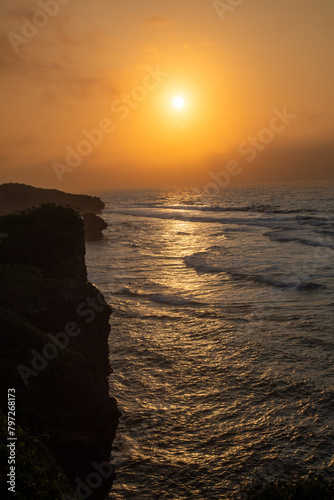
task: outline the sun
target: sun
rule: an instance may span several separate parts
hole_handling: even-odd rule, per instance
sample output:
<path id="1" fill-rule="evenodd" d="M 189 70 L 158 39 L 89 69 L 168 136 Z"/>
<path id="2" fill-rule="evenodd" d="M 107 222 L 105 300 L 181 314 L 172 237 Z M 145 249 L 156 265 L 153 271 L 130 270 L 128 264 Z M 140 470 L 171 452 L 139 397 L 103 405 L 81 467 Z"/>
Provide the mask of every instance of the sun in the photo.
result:
<path id="1" fill-rule="evenodd" d="M 185 102 L 184 98 L 180 95 L 178 95 L 174 97 L 172 103 L 173 101 L 173 106 L 177 109 L 181 109 L 185 106 Z"/>

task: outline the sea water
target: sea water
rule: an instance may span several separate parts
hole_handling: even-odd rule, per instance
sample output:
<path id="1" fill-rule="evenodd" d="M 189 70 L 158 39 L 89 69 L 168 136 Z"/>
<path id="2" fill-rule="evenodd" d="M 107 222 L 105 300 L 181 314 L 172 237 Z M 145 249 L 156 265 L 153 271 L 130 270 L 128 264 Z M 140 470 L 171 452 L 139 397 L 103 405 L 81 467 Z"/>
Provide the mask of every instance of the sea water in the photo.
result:
<path id="1" fill-rule="evenodd" d="M 268 481 L 311 472 L 333 475 L 334 467 L 333 399 L 334 307 L 334 184 L 289 185 L 237 187 L 211 193 L 189 189 L 111 192 L 99 194 L 107 205 L 102 217 L 109 223 L 104 240 L 87 244 L 87 264 L 90 280 L 97 285 L 113 308 L 110 339 L 110 394 L 115 396 L 122 414 L 113 448 L 113 460 L 117 476 L 109 498 L 142 500 L 167 499 L 226 499 L 236 497 L 243 484 L 255 481 L 258 491 L 265 489 Z"/>

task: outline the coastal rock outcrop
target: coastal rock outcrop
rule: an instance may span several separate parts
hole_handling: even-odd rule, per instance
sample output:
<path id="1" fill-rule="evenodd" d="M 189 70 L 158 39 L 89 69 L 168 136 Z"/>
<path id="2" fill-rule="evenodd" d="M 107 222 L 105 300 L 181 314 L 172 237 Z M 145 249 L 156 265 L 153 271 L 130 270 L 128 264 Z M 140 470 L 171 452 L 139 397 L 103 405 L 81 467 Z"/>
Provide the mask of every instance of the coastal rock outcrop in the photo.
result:
<path id="1" fill-rule="evenodd" d="M 92 213 L 87 213 L 83 215 L 85 235 L 86 241 L 97 241 L 103 239 L 103 235 L 102 231 L 106 229 L 108 225 L 102 218 Z"/>
<path id="2" fill-rule="evenodd" d="M 70 207 L 77 211 L 84 219 L 85 241 L 97 241 L 103 239 L 103 235 L 102 231 L 108 227 L 108 224 L 100 217 L 96 215 L 102 212 L 105 206 L 104 202 L 100 198 L 93 196 L 66 193 L 55 189 L 47 189 L 30 186 L 24 184 L 10 183 L 0 185 L 0 215 L 5 215 L 22 211 L 36 207 L 42 204 L 51 203 L 58 205 Z"/>
<path id="3" fill-rule="evenodd" d="M 16 183 L 8 183 L 0 185 L 0 215 L 5 215 L 13 212 L 17 212 L 41 205 L 47 203 L 53 203 L 58 205 L 69 206 L 78 211 L 82 215 L 89 212 L 97 214 L 101 213 L 105 206 L 103 202 L 100 198 L 87 195 L 75 194 L 66 193 L 55 189 L 47 189 Z"/>
<path id="4" fill-rule="evenodd" d="M 114 398 L 109 397 L 108 377 L 110 372 L 108 344 L 110 308 L 99 291 L 87 280 L 83 221 L 73 209 L 46 204 L 23 214 L 13 214 L 0 217 L 0 361 L 0 369 L 2 382 L 1 401 L 1 433 L 0 456 L 5 465 L 1 469 L 1 498 L 7 498 L 6 477 L 8 470 L 6 442 L 7 434 L 6 414 L 8 410 L 7 389 L 14 388 L 17 408 L 17 437 L 16 491 L 25 493 L 24 498 L 78 498 L 75 493 L 94 500 L 103 499 L 109 490 L 113 479 L 112 467 L 109 462 L 111 447 L 120 415 Z"/>

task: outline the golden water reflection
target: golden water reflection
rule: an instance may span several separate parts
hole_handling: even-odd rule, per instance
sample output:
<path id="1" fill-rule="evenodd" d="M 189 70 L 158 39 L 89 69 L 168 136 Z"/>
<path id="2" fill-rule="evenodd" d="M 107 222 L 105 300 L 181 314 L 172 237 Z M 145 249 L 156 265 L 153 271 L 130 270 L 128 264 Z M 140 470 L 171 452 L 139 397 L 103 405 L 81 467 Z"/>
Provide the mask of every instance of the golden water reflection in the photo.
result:
<path id="1" fill-rule="evenodd" d="M 172 293 L 183 294 L 198 291 L 201 287 L 201 280 L 195 270 L 186 266 L 184 261 L 184 257 L 189 256 L 197 252 L 201 252 L 209 243 L 203 229 L 203 224 L 191 221 L 165 220 L 161 228 L 161 234 L 156 237 L 160 238 L 159 245 L 162 249 L 163 258 L 156 268 L 154 280 L 163 287 L 168 287 Z"/>

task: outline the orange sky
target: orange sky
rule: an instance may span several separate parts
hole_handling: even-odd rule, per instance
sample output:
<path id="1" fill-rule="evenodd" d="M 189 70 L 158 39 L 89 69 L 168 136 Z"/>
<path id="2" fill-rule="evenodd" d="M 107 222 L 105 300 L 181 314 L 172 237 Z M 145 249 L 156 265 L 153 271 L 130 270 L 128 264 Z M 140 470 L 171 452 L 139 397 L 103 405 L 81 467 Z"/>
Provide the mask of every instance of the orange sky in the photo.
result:
<path id="1" fill-rule="evenodd" d="M 334 178 L 334 68 L 332 63 L 334 42 L 334 2 L 330 0 L 272 0 L 215 1 L 209 0 L 168 1 L 146 0 L 100 0 L 93 2 L 86 0 L 1 0 L 1 119 L 0 182 L 20 182 L 74 192 L 178 184 L 203 185 L 227 168 L 232 161 L 239 165 L 231 176 L 234 183 Z M 185 107 L 179 111 L 171 105 L 174 95 L 184 96 Z"/>

